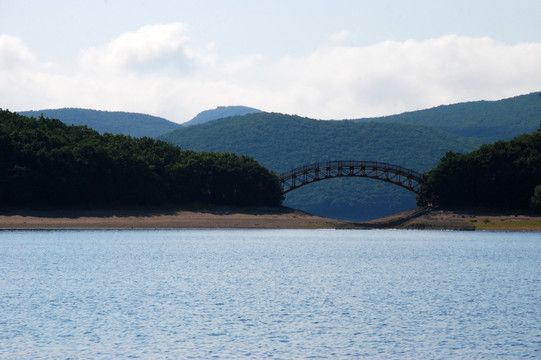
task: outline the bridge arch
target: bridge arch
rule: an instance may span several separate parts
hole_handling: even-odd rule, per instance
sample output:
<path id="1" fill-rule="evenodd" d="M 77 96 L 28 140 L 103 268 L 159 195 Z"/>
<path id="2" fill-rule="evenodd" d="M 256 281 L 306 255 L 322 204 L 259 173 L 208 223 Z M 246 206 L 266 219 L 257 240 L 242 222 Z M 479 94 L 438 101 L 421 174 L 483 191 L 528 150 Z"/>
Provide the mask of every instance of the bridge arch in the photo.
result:
<path id="1" fill-rule="evenodd" d="M 282 194 L 285 194 L 300 187 L 315 182 L 327 179 L 339 177 L 361 177 L 379 180 L 394 184 L 414 193 L 419 196 L 424 197 L 422 192 L 423 174 L 401 166 L 384 162 L 370 161 L 341 160 L 339 161 L 330 161 L 306 165 L 292 169 L 279 175 Z"/>

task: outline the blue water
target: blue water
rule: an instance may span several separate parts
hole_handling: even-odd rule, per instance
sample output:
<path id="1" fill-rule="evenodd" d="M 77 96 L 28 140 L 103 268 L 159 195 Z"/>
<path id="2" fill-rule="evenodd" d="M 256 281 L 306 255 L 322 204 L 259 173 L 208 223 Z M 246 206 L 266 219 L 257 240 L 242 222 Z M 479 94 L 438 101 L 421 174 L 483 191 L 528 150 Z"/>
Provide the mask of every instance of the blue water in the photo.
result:
<path id="1" fill-rule="evenodd" d="M 185 230 L 177 231 L 0 231 L 0 358 L 86 358 L 283 358 L 467 358 L 508 359 L 541 358 L 541 234 L 535 233 L 434 232 L 424 231 L 228 230 Z"/>

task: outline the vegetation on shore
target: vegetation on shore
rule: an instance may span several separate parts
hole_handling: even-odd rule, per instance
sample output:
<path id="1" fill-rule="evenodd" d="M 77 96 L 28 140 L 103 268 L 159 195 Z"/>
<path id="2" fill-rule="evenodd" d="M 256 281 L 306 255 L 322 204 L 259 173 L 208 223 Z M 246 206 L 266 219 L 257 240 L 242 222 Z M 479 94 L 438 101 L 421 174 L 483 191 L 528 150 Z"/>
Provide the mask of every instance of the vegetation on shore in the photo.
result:
<path id="1" fill-rule="evenodd" d="M 146 137 L 138 138 L 122 135 L 102 134 L 85 126 L 69 126 L 57 120 L 45 118 L 30 118 L 0 109 L 0 204 L 4 206 L 22 206 L 42 204 L 58 206 L 72 205 L 99 206 L 181 204 L 194 202 L 229 205 L 280 205 L 282 196 L 278 177 L 249 157 L 226 153 L 218 153 L 183 151 L 178 147 Z"/>
<path id="2" fill-rule="evenodd" d="M 535 210 L 541 210 L 541 128 L 531 134 L 523 134 L 507 142 L 499 141 L 489 145 L 483 145 L 478 149 L 465 154 L 453 152 L 447 152 L 436 167 L 426 173 L 426 181 L 424 185 L 424 191 L 439 206 L 448 208 L 467 207 L 477 207 L 511 209 L 522 209 L 530 207 Z"/>

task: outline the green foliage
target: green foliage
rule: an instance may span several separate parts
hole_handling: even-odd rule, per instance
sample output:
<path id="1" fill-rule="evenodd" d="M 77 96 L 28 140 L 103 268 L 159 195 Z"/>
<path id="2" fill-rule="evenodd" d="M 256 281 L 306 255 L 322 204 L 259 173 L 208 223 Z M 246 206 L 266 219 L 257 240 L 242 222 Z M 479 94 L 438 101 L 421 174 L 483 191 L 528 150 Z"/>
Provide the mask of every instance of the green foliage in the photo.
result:
<path id="1" fill-rule="evenodd" d="M 184 127 L 159 138 L 185 148 L 198 151 L 223 151 L 252 156 L 263 165 L 277 172 L 282 172 L 301 165 L 328 160 L 376 160 L 397 164 L 422 172 L 436 165 L 439 159 L 447 150 L 464 151 L 474 150 L 481 143 L 474 139 L 467 139 L 422 126 L 376 123 L 357 123 L 350 121 L 324 121 L 273 113 L 258 113 L 217 120 L 196 126 Z M 375 180 L 355 178 L 340 178 L 315 183 L 298 189 L 286 195 L 285 205 L 319 215 L 350 219 L 362 219 L 373 218 L 415 207 L 415 195 L 401 188 Z"/>
<path id="2" fill-rule="evenodd" d="M 541 211 L 541 185 L 537 185 L 534 190 L 534 193 L 530 200 L 530 208 L 533 210 L 537 211 Z"/>
<path id="3" fill-rule="evenodd" d="M 101 134 L 86 127 L 66 125 L 58 120 L 49 119 L 42 116 L 38 119 L 29 118 L 0 109 L 0 204 L 21 205 L 44 204 L 50 205 L 177 204 L 196 202 L 236 205 L 278 205 L 281 201 L 280 187 L 277 175 L 268 171 L 251 158 L 228 153 L 198 153 L 191 151 L 181 151 L 178 147 L 146 137 L 134 138 L 123 135 Z"/>
<path id="4" fill-rule="evenodd" d="M 483 145 L 478 149 L 466 154 L 447 152 L 440 162 L 437 167 L 428 172 L 425 191 L 430 194 L 436 203 L 445 207 L 460 207 L 467 206 L 499 208 L 527 208 L 535 187 L 541 183 L 541 129 L 530 135 L 521 135 L 507 142 L 499 141 L 489 145 Z"/>
<path id="5" fill-rule="evenodd" d="M 157 117 L 143 114 L 123 112 L 114 112 L 72 108 L 63 108 L 65 109 L 46 110 L 19 112 L 20 115 L 32 117 L 39 117 L 42 113 L 45 117 L 57 119 L 68 125 L 76 125 L 87 126 L 101 133 L 123 134 L 135 137 L 155 137 L 178 129 L 182 125 Z"/>
<path id="6" fill-rule="evenodd" d="M 428 126 L 457 135 L 482 139 L 484 143 L 500 140 L 508 140 L 522 133 L 530 133 L 536 130 L 541 120 L 541 91 L 511 98 L 495 101 L 478 101 L 439 106 L 435 108 L 376 118 L 353 120 L 363 122 L 371 121 Z"/>

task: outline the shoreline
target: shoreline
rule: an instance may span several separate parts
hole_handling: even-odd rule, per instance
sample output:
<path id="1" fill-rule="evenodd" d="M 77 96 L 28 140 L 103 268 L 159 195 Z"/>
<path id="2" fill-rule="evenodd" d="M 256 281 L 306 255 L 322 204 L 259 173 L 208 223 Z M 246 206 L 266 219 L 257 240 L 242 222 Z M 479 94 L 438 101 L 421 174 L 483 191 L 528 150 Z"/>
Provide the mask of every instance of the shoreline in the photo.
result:
<path id="1" fill-rule="evenodd" d="M 16 209 L 6 209 L 0 210 L 0 230 L 44 230 L 67 229 L 328 229 L 341 228 L 350 224 L 345 221 L 314 216 L 300 211 L 283 207 L 258 207 L 246 208 L 224 207 L 210 207 L 212 208 L 167 210 L 82 210 L 78 209 L 48 210 Z"/>
<path id="2" fill-rule="evenodd" d="M 496 231 L 519 232 L 541 232 L 541 214 L 532 212 L 525 210 L 500 210 L 466 209 L 446 210 L 428 209 L 415 209 L 409 210 L 384 218 L 375 220 L 368 222 L 376 227 L 385 228 L 421 230 L 447 230 L 470 231 Z"/>
<path id="3" fill-rule="evenodd" d="M 63 209 L 0 209 L 0 230 L 24 230 L 101 229 L 357 229 L 362 230 L 379 229 L 443 230 L 520 231 L 541 232 L 541 214 L 534 214 L 526 212 L 463 210 L 414 209 L 401 212 L 388 217 L 365 222 L 354 222 L 316 216 L 297 210 L 284 207 L 256 207 L 246 208 L 224 207 L 195 208 L 164 210 L 141 210 L 137 209 L 103 210 Z"/>

